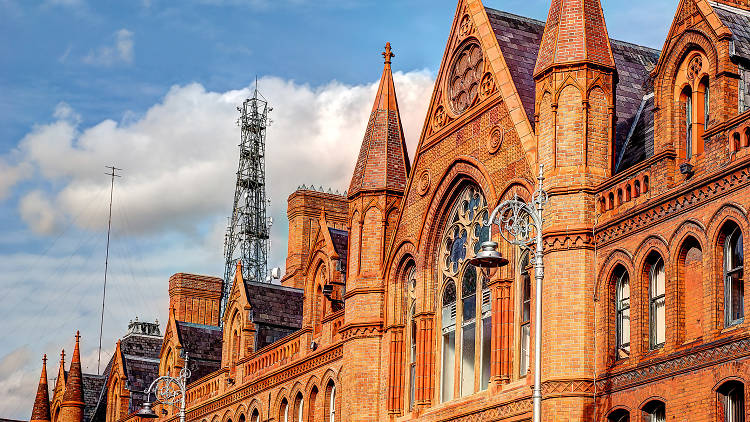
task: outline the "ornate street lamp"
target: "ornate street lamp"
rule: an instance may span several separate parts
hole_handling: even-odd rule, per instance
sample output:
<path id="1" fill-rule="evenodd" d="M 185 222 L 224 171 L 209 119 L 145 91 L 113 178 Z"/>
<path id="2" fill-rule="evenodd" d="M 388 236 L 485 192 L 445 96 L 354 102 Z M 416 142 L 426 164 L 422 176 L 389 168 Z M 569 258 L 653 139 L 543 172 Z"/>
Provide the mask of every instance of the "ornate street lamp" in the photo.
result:
<path id="1" fill-rule="evenodd" d="M 468 262 L 478 267 L 485 268 L 497 268 L 505 265 L 509 262 L 501 256 L 497 249 L 498 244 L 492 240 L 492 225 L 497 223 L 501 235 L 506 241 L 523 249 L 527 249 L 532 241 L 536 240 L 536 248 L 534 256 L 535 279 L 536 283 L 534 357 L 534 384 L 532 397 L 533 401 L 533 422 L 541 422 L 541 336 L 542 306 L 542 284 L 544 275 L 542 230 L 544 205 L 548 202 L 548 196 L 543 187 L 543 165 L 540 164 L 537 189 L 533 195 L 531 204 L 526 204 L 517 197 L 503 202 L 494 209 L 487 223 L 489 227 L 489 241 L 482 243 L 480 252 Z"/>
<path id="2" fill-rule="evenodd" d="M 175 378 L 167 375 L 159 377 L 153 381 L 146 391 L 146 401 L 136 415 L 140 417 L 149 419 L 158 418 L 158 415 L 153 411 L 152 406 L 155 403 L 161 403 L 165 405 L 173 406 L 179 402 L 180 406 L 179 417 L 180 422 L 185 422 L 186 383 L 191 374 L 188 368 L 188 357 L 186 352 L 185 361 L 185 367 L 181 369 L 179 377 Z M 155 398 L 154 402 L 148 401 L 152 390 L 154 390 Z"/>

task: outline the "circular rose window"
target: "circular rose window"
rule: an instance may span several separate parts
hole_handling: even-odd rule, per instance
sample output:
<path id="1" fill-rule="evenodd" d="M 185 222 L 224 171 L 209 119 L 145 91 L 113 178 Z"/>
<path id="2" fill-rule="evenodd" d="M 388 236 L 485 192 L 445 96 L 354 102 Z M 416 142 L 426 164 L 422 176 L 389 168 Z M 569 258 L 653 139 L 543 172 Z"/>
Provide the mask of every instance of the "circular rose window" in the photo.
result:
<path id="1" fill-rule="evenodd" d="M 482 51 L 477 43 L 471 43 L 465 47 L 457 56 L 454 60 L 450 74 L 448 90 L 451 105 L 453 110 L 456 114 L 460 114 L 470 107 L 476 98 L 479 90 L 479 85 L 484 71 L 484 67 Z"/>

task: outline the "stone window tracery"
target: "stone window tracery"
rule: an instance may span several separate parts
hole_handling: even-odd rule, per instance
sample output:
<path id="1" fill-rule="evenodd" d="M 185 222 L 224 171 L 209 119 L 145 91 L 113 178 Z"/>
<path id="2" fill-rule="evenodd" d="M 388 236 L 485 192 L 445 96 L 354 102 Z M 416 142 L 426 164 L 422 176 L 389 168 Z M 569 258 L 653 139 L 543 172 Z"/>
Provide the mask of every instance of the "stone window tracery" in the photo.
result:
<path id="1" fill-rule="evenodd" d="M 468 186 L 462 190 L 452 208 L 444 233 L 438 260 L 438 273 L 443 281 L 441 328 L 442 345 L 441 400 L 445 402 L 457 396 L 465 396 L 486 388 L 490 377 L 491 310 L 491 294 L 485 279 L 476 268 L 466 263 L 466 258 L 478 253 L 481 243 L 489 239 L 489 232 L 485 225 L 489 216 L 485 198 L 476 186 Z"/>
<path id="2" fill-rule="evenodd" d="M 480 83 L 484 72 L 484 63 L 482 51 L 478 43 L 472 42 L 465 46 L 457 55 L 453 62 L 448 82 L 448 92 L 450 103 L 454 113 L 460 114 L 467 110 L 474 102 L 478 95 Z"/>

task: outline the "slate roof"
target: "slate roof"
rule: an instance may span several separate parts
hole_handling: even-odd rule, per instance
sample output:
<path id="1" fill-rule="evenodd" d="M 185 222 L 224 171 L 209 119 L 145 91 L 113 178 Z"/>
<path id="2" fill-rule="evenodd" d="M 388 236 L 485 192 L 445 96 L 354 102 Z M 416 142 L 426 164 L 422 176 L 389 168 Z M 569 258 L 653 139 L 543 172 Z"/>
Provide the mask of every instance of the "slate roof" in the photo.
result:
<path id="1" fill-rule="evenodd" d="M 748 11 L 717 2 L 709 2 L 716 14 L 723 24 L 729 28 L 733 35 L 735 54 L 750 61 L 750 11 Z"/>
<path id="2" fill-rule="evenodd" d="M 344 262 L 347 262 L 348 250 L 348 232 L 343 230 L 332 228 L 328 228 L 333 244 L 334 250 Z"/>
<path id="3" fill-rule="evenodd" d="M 302 311 L 304 291 L 300 289 L 288 287 L 267 283 L 260 283 L 245 281 L 246 293 L 252 309 L 252 321 L 257 324 L 262 324 L 293 329 L 299 329 L 302 325 Z"/>
<path id="4" fill-rule="evenodd" d="M 191 376 L 187 383 L 195 381 L 210 373 L 220 368 L 222 348 L 222 332 L 220 327 L 186 322 L 176 321 L 177 330 L 177 334 L 184 351 L 188 353 Z"/>
<path id="5" fill-rule="evenodd" d="M 535 99 L 535 88 L 533 73 L 544 30 L 545 22 L 492 9 L 486 8 L 490 23 L 497 38 L 510 73 L 530 122 L 534 125 Z M 643 100 L 653 89 L 649 76 L 658 59 L 660 51 L 621 41 L 610 39 L 618 75 L 618 84 L 616 88 L 616 111 L 617 115 L 616 136 L 616 151 L 621 151 L 634 124 L 646 124 L 649 118 L 653 119 L 652 105 L 647 107 L 641 114 L 643 122 L 634 122 Z M 632 144 L 623 155 L 623 164 L 617 167 L 622 170 L 637 162 L 633 157 L 648 157 L 647 151 L 653 151 L 653 130 L 633 131 Z M 635 136 L 647 136 L 636 140 Z"/>
<path id="6" fill-rule="evenodd" d="M 159 356 L 163 338 L 159 336 L 135 335 L 127 335 L 121 340 L 120 347 L 124 369 L 127 378 L 128 388 L 131 394 L 128 412 L 131 413 L 137 411 L 142 405 L 145 400 L 144 392 L 158 375 L 159 367 Z"/>
<path id="7" fill-rule="evenodd" d="M 94 416 L 97 405 L 104 389 L 109 370 L 106 370 L 102 375 L 88 374 L 82 374 L 84 404 L 84 410 L 83 421 L 92 421 L 92 417 Z"/>

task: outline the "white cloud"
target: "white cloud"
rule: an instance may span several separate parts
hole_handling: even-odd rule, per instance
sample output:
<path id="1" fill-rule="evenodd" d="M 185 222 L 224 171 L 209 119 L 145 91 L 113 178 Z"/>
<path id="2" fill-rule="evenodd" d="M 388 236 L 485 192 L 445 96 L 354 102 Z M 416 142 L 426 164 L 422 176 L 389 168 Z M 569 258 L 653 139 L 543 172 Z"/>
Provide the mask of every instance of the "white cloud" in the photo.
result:
<path id="1" fill-rule="evenodd" d="M 95 50 L 91 50 L 88 55 L 83 58 L 83 62 L 87 64 L 103 66 L 111 66 L 120 63 L 131 64 L 134 59 L 134 33 L 124 28 L 114 32 L 114 43 L 111 45 L 102 46 Z"/>
<path id="2" fill-rule="evenodd" d="M 0 201 L 8 197 L 9 194 L 12 187 L 22 180 L 28 177 L 31 169 L 29 165 L 25 163 L 15 166 L 10 165 L 0 157 Z"/>
<path id="3" fill-rule="evenodd" d="M 237 146 L 239 135 L 236 106 L 252 93 L 250 88 L 223 92 L 208 92 L 199 84 L 172 87 L 160 103 L 154 105 L 140 118 L 126 122 L 104 121 L 89 127 L 80 127 L 80 116 L 63 102 L 55 110 L 56 120 L 48 124 L 36 126 L 20 143 L 21 164 L 34 167 L 45 180 L 55 183 L 58 189 L 46 195 L 36 192 L 28 193 L 21 202 L 21 215 L 36 232 L 47 233 L 60 222 L 76 217 L 96 198 L 103 199 L 109 191 L 109 180 L 104 174 L 104 165 L 114 165 L 124 169 L 115 186 L 115 202 L 126 205 L 133 234 L 175 231 L 194 235 L 200 222 L 221 220 L 230 213 L 238 155 Z M 354 86 L 333 82 L 316 88 L 269 76 L 258 81 L 263 93 L 275 109 L 270 115 L 273 122 L 268 131 L 267 158 L 267 174 L 274 221 L 275 246 L 286 243 L 286 200 L 299 184 L 325 185 L 342 191 L 347 189 L 376 90 L 378 82 Z M 395 73 L 405 132 L 413 155 L 433 81 L 429 72 Z M 100 213 L 77 223 L 82 228 L 99 230 L 107 226 L 103 208 Z"/>
<path id="4" fill-rule="evenodd" d="M 220 275 L 223 269 L 222 246 L 226 216 L 230 215 L 237 167 L 239 134 L 237 106 L 253 92 L 248 88 L 214 93 L 197 84 L 171 87 L 162 100 L 142 113 L 127 113 L 122 121 L 107 120 L 84 126 L 82 116 L 65 103 L 57 105 L 51 122 L 34 126 L 13 151 L 0 159 L 0 182 L 7 193 L 14 185 L 3 177 L 10 169 L 25 168 L 26 183 L 16 186 L 21 196 L 17 207 L 24 222 L 37 233 L 57 233 L 41 249 L 0 255 L 0 296 L 8 298 L 10 306 L 0 309 L 0 320 L 17 332 L 29 333 L 20 341 L 0 343 L 0 353 L 10 353 L 23 342 L 33 346 L 32 358 L 45 352 L 55 357 L 49 369 L 52 378 L 57 368 L 56 355 L 63 346 L 70 354 L 75 330 L 81 329 L 83 364 L 95 373 L 110 181 L 103 166 L 112 164 L 124 169 L 114 188 L 113 241 L 110 250 L 102 360 L 109 359 L 115 339 L 123 335 L 129 318 L 166 320 L 168 275 L 180 271 Z M 347 190 L 379 81 L 354 86 L 335 82 L 316 87 L 268 76 L 258 82 L 273 108 L 267 143 L 268 195 L 272 202 L 270 212 L 274 219 L 271 265 L 284 265 L 287 237 L 286 200 L 301 183 Z M 408 145 L 412 159 L 434 81 L 430 72 L 416 71 L 394 75 Z M 39 361 L 34 359 L 17 370 L 0 374 L 0 397 L 13 399 L 0 401 L 0 414 L 18 419 L 29 416 L 39 375 Z"/>
<path id="5" fill-rule="evenodd" d="M 56 232 L 59 228 L 59 219 L 58 214 L 54 211 L 54 206 L 42 191 L 36 190 L 25 195 L 19 202 L 19 210 L 21 217 L 35 233 L 48 235 Z"/>

